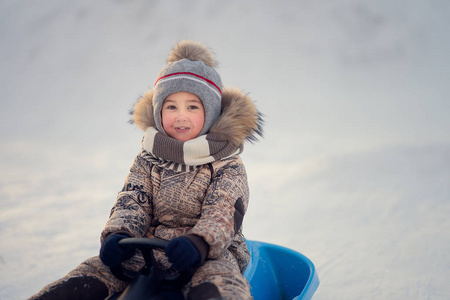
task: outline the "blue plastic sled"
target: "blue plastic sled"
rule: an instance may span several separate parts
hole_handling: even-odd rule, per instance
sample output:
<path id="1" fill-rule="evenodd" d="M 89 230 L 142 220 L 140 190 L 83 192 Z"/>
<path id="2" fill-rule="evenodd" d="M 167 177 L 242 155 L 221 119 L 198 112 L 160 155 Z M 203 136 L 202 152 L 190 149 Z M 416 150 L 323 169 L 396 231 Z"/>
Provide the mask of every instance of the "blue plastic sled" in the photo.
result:
<path id="1" fill-rule="evenodd" d="M 313 264 L 307 257 L 297 252 L 287 248 L 271 244 L 253 241 L 246 241 L 251 255 L 251 260 L 244 274 L 251 286 L 251 293 L 255 300 L 268 300 L 287 299 L 304 300 L 311 299 L 319 285 L 319 280 Z"/>

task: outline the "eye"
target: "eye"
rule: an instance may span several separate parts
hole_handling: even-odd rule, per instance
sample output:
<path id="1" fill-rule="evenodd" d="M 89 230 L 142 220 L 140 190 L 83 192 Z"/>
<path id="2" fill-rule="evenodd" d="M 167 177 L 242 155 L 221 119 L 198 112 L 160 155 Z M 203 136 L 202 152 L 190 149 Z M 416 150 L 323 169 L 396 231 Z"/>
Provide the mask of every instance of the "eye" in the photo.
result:
<path id="1" fill-rule="evenodd" d="M 190 105 L 188 108 L 188 109 L 193 110 L 199 109 L 200 108 L 196 105 Z"/>
<path id="2" fill-rule="evenodd" d="M 176 106 L 174 105 L 167 105 L 166 104 L 165 109 L 170 110 L 175 110 L 176 108 Z"/>

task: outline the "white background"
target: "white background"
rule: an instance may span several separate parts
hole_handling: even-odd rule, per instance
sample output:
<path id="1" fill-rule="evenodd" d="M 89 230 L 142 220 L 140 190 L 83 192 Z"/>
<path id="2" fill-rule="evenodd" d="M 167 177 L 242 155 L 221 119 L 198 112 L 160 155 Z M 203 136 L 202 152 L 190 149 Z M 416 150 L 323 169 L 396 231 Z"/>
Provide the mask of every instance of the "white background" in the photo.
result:
<path id="1" fill-rule="evenodd" d="M 247 145 L 243 154 L 251 189 L 251 204 L 244 223 L 246 238 L 283 245 L 305 254 L 316 266 L 321 283 L 313 299 L 450 299 L 450 255 L 450 101 L 449 72 L 450 64 L 449 13 L 450 3 L 446 0 L 413 1 L 405 0 L 359 1 L 355 0 L 247 1 L 131 1 L 7 0 L 0 3 L 0 299 L 25 299 L 50 282 L 64 275 L 83 260 L 98 253 L 100 233 L 135 155 L 139 152 L 142 132 L 127 123 L 129 110 L 141 94 L 152 86 L 172 47 L 181 39 L 196 39 L 212 48 L 219 62 L 218 70 L 226 86 L 237 86 L 249 93 L 265 116 L 265 139 L 254 145 Z"/>

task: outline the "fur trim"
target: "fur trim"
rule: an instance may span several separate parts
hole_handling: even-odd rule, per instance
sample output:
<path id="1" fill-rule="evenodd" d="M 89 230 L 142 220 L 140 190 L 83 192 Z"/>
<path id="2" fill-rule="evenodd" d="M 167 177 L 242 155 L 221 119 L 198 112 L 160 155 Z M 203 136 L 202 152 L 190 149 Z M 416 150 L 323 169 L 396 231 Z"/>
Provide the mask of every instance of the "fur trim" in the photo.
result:
<path id="1" fill-rule="evenodd" d="M 170 54 L 168 59 L 168 63 L 174 62 L 179 60 L 186 59 L 194 61 L 203 61 L 208 67 L 214 68 L 216 65 L 212 52 L 203 44 L 195 41 L 190 40 L 186 40 L 178 43 L 174 48 Z"/>
<path id="2" fill-rule="evenodd" d="M 142 96 L 134 106 L 134 109 L 130 111 L 132 118 L 129 123 L 136 124 L 137 127 L 144 131 L 150 127 L 156 127 L 156 124 L 154 118 L 153 94 L 153 90 L 151 89 Z"/>
<path id="3" fill-rule="evenodd" d="M 259 113 L 250 97 L 238 89 L 236 88 L 224 88 L 222 95 L 222 112 L 220 117 L 211 128 L 209 132 L 213 133 L 217 133 L 221 135 L 223 139 L 228 141 L 233 145 L 238 146 L 243 144 L 245 140 L 253 142 L 253 141 L 257 140 L 256 134 L 262 137 L 262 115 Z"/>
<path id="4" fill-rule="evenodd" d="M 224 88 L 222 95 L 222 111 L 220 116 L 212 126 L 209 132 L 219 134 L 223 139 L 228 141 L 235 146 L 241 146 L 246 141 L 252 142 L 258 140 L 257 135 L 262 136 L 262 128 L 263 122 L 261 113 L 259 113 L 250 97 L 237 88 Z M 135 105 L 133 111 L 131 111 L 132 117 L 131 123 L 135 123 L 137 127 L 144 131 L 150 127 L 155 127 L 155 122 L 153 114 L 153 106 L 152 102 L 153 94 L 153 90 L 150 90 L 143 95 Z"/>

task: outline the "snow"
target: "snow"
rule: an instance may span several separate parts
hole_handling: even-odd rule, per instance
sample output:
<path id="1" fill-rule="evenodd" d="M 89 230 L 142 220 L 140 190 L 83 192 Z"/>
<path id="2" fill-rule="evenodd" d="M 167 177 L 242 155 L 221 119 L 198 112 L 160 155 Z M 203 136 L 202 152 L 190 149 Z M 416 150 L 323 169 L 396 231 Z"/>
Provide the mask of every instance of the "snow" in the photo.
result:
<path id="1" fill-rule="evenodd" d="M 83 260 L 98 253 L 100 233 L 131 164 L 140 147 L 142 132 L 127 124 L 129 110 L 141 94 L 151 87 L 171 48 L 180 39 L 194 39 L 206 43 L 216 53 L 223 82 L 248 91 L 266 117 L 265 138 L 260 143 L 246 146 L 243 156 L 247 168 L 251 191 L 251 203 L 244 225 L 247 238 L 283 245 L 305 254 L 315 264 L 321 283 L 313 299 L 450 299 L 450 287 L 446 281 L 450 278 L 450 133 L 448 71 L 450 67 L 449 2 L 442 0 L 425 1 L 389 0 L 366 2 L 354 0 L 325 1 L 143 1 L 117 1 L 19 0 L 0 3 L 0 255 L 0 300 L 27 298 L 48 283 L 61 277 Z"/>

